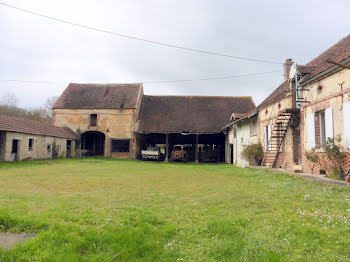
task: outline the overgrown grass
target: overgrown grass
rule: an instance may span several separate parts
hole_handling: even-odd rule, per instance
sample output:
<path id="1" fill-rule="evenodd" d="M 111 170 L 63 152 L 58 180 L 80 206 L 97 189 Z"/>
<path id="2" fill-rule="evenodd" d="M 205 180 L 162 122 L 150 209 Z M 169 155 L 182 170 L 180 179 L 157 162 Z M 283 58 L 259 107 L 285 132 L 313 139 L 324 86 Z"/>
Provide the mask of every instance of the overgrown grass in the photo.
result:
<path id="1" fill-rule="evenodd" d="M 0 231 L 11 232 L 38 232 L 38 236 L 9 250 L 0 250 L 0 261 L 189 261 L 350 261 L 350 188 L 333 187 L 323 184 L 313 183 L 284 174 L 274 173 L 264 170 L 242 169 L 226 165 L 173 164 L 103 159 L 77 159 L 73 160 L 39 161 L 0 164 Z"/>

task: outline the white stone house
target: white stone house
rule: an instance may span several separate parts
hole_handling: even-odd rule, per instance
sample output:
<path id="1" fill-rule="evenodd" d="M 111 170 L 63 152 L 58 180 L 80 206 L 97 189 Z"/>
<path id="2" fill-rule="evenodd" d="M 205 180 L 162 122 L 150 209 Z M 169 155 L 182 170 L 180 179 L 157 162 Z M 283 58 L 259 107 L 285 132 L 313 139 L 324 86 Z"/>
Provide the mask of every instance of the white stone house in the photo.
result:
<path id="1" fill-rule="evenodd" d="M 257 165 L 257 163 L 247 160 L 242 157 L 242 152 L 246 146 L 257 143 L 259 142 L 258 137 L 258 133 L 257 112 L 255 109 L 247 114 L 243 115 L 233 115 L 231 123 L 225 126 L 223 129 L 226 134 L 226 162 L 237 166 L 244 167 L 250 166 Z"/>

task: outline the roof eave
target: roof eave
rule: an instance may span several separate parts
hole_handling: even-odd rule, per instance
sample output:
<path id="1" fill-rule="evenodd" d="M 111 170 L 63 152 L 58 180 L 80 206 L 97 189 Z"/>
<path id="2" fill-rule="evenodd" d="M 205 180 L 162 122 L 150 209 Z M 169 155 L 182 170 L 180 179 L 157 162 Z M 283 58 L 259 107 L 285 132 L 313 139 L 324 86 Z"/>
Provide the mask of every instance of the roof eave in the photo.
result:
<path id="1" fill-rule="evenodd" d="M 241 121 L 252 118 L 252 116 L 253 118 L 256 114 L 257 116 L 258 110 L 255 110 L 254 112 L 242 118 L 236 120 L 224 126 L 221 130 L 224 130 L 229 127 Z"/>
<path id="2" fill-rule="evenodd" d="M 303 87 L 316 81 L 327 76 L 335 71 L 339 70 L 338 69 L 342 70 L 344 69 L 336 65 L 335 65 L 318 74 L 303 82 L 302 80 L 300 83 L 300 85 Z M 349 63 L 350 61 L 350 57 L 347 58 L 341 61 L 341 63 Z"/>

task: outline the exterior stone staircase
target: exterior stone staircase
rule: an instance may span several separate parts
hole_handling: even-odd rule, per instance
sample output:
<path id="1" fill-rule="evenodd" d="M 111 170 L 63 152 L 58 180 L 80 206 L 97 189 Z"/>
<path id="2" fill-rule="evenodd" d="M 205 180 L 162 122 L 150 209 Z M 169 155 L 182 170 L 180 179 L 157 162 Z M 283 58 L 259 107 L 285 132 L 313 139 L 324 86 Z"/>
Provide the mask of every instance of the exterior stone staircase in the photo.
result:
<path id="1" fill-rule="evenodd" d="M 267 149 L 264 154 L 263 160 L 261 166 L 274 167 L 276 161 L 282 145 L 286 134 L 289 127 L 292 121 L 293 111 L 291 110 L 285 110 L 280 112 L 272 128 L 271 132 L 271 136 L 268 142 L 267 143 Z"/>

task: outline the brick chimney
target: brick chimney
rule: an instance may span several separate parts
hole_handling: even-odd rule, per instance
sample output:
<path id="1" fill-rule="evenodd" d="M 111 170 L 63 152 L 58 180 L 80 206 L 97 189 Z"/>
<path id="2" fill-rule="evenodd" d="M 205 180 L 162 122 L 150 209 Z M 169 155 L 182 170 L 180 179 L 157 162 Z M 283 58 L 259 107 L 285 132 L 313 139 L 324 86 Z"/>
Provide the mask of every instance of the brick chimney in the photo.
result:
<path id="1" fill-rule="evenodd" d="M 285 81 L 290 79 L 290 77 L 289 76 L 291 67 L 294 63 L 292 59 L 287 59 L 285 63 L 284 64 L 284 79 Z"/>

